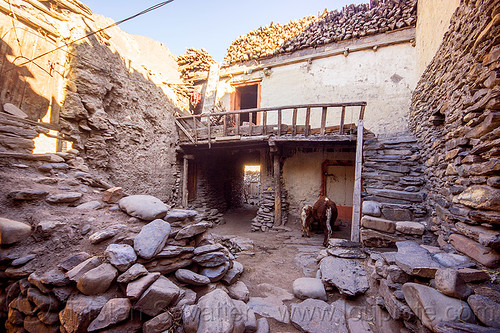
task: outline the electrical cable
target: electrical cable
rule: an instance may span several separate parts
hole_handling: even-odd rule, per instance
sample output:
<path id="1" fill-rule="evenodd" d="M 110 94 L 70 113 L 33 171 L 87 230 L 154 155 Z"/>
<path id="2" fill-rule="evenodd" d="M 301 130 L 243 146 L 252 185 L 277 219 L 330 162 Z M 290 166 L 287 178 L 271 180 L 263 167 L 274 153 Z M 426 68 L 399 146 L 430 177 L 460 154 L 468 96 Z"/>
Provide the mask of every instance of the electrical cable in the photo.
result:
<path id="1" fill-rule="evenodd" d="M 148 8 L 136 14 L 131 16 L 109 25 L 105 27 L 92 32 L 69 43 L 65 43 L 65 44 L 39 55 L 21 64 L 17 65 L 17 66 L 21 67 L 34 61 L 46 55 L 63 48 L 71 45 L 79 41 L 91 36 L 99 33 L 112 27 L 117 26 L 121 24 L 137 17 L 145 14 L 160 8 L 174 1 L 175 0 L 168 0 L 159 3 Z M 15 69 L 15 67 L 7 70 L 0 74 L 4 74 Z"/>

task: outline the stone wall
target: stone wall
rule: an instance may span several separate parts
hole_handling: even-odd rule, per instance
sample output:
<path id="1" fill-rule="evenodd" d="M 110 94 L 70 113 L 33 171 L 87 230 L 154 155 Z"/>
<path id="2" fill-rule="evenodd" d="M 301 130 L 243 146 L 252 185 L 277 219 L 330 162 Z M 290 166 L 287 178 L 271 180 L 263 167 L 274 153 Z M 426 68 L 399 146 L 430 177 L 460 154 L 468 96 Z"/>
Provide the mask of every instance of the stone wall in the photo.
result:
<path id="1" fill-rule="evenodd" d="M 426 243 L 430 242 L 433 237 L 423 237 L 427 225 L 426 221 L 427 211 L 424 201 L 426 195 L 423 189 L 424 181 L 419 146 L 414 136 L 401 134 L 396 136 L 374 138 L 365 140 L 362 177 L 363 181 L 363 203 L 361 225 L 361 238 L 364 245 L 370 247 L 393 247 L 397 241 L 408 239 L 421 242 L 423 238 Z"/>
<path id="2" fill-rule="evenodd" d="M 437 235 L 440 246 L 451 250 L 455 249 L 468 255 L 485 266 L 496 267 L 500 263 L 498 227 L 500 223 L 500 161 L 499 157 L 500 123 L 500 91 L 499 87 L 500 29 L 499 21 L 500 2 L 491 0 L 467 1 L 463 0 L 452 18 L 449 31 L 445 35 L 442 45 L 421 78 L 413 94 L 410 118 L 410 127 L 420 143 L 426 167 L 424 174 L 426 181 L 426 189 L 429 193 L 428 203 L 432 211 L 432 231 Z"/>
<path id="3" fill-rule="evenodd" d="M 175 153 L 177 141 L 177 132 L 174 122 L 174 114 L 180 104 L 175 95 L 169 88 L 160 86 L 156 81 L 162 78 L 166 80 L 177 75 L 175 60 L 161 44 L 148 39 L 137 39 L 117 28 L 104 37 L 97 35 L 90 37 L 80 44 L 74 45 L 67 59 L 68 69 L 64 91 L 65 96 L 60 115 L 61 132 L 73 145 L 87 161 L 89 167 L 114 183 L 123 184 L 124 190 L 130 193 L 141 193 L 154 195 L 166 201 L 175 201 L 178 190 L 175 185 L 177 175 Z M 127 43 L 134 45 L 147 47 L 151 53 L 164 54 L 165 60 L 161 63 L 153 58 L 138 54 L 136 50 L 126 51 L 123 45 Z M 81 33 L 83 28 L 75 21 L 73 29 Z M 107 20 L 100 17 L 97 25 L 106 24 Z"/>

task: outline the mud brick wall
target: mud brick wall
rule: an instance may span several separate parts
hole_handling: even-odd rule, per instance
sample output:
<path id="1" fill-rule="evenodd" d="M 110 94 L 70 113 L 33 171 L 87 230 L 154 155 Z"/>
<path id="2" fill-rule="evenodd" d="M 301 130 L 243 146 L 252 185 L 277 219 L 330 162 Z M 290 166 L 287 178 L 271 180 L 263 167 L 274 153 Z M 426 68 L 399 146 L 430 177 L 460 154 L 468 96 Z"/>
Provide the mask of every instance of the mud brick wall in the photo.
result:
<path id="1" fill-rule="evenodd" d="M 424 182 L 423 173 L 424 169 L 421 163 L 420 147 L 415 137 L 407 134 L 401 134 L 388 137 L 368 139 L 364 144 L 363 169 L 363 204 L 361 224 L 361 238 L 364 245 L 371 247 L 393 247 L 397 241 L 409 239 L 427 243 L 431 242 L 433 236 L 426 235 L 427 217 L 427 209 L 425 205 L 426 194 L 423 188 Z"/>
<path id="2" fill-rule="evenodd" d="M 429 196 L 427 201 L 432 210 L 432 222 L 431 229 L 438 238 L 439 244 L 443 247 L 463 252 L 485 266 L 496 267 L 500 264 L 500 237 L 499 233 L 500 219 L 500 89 L 499 85 L 500 79 L 500 2 L 493 0 L 467 1 L 463 0 L 452 18 L 449 30 L 445 35 L 441 47 L 423 74 L 414 92 L 411 105 L 410 124 L 411 131 L 415 134 L 422 148 L 422 154 L 426 167 L 424 175 Z"/>

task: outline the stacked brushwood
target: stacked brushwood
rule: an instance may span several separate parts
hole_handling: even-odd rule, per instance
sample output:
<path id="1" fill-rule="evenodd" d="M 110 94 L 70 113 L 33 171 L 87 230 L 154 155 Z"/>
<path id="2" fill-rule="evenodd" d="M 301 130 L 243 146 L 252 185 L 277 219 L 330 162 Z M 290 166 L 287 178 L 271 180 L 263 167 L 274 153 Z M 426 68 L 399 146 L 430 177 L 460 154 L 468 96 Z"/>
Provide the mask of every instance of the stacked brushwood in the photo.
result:
<path id="1" fill-rule="evenodd" d="M 303 49 L 354 38 L 358 38 L 416 25 L 416 0 L 385 0 L 383 1 L 374 1 L 370 4 L 350 5 L 343 8 L 340 12 L 336 11 L 324 12 L 318 16 L 308 16 L 296 21 L 292 21 L 285 25 L 271 23 L 269 26 L 262 27 L 236 39 L 228 49 L 225 59 L 226 64 L 229 64 L 272 56 L 278 54 L 292 52 Z"/>
<path id="2" fill-rule="evenodd" d="M 210 55 L 206 50 L 202 49 L 198 50 L 193 48 L 188 48 L 185 54 L 178 57 L 177 61 L 181 75 L 181 77 L 185 82 L 190 83 L 200 79 L 206 79 L 207 74 L 210 69 L 211 64 L 217 63 Z"/>

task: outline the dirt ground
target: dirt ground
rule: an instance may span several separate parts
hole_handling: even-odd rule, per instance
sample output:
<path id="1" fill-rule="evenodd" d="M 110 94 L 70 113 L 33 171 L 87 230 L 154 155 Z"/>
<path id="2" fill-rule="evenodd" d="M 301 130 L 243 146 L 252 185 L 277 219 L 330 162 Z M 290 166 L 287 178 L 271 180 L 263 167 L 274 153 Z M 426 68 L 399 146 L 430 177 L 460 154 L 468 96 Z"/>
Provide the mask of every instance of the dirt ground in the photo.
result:
<path id="1" fill-rule="evenodd" d="M 300 222 L 298 218 L 291 218 L 286 226 L 291 231 L 271 232 L 251 232 L 251 220 L 255 217 L 257 210 L 254 206 L 248 205 L 242 208 L 230 210 L 224 216 L 226 224 L 217 226 L 212 229 L 212 233 L 226 236 L 235 235 L 254 240 L 255 250 L 253 255 L 241 254 L 236 260 L 243 264 L 245 270 L 240 279 L 249 287 L 250 297 L 264 297 L 268 295 L 261 294 L 257 286 L 262 283 L 267 283 L 284 289 L 291 293 L 294 280 L 306 276 L 315 278 L 318 267 L 316 258 L 320 250 L 325 249 L 322 245 L 323 234 L 313 232 L 310 238 L 301 237 Z M 299 332 L 292 324 L 287 325 L 272 319 L 268 319 L 272 333 Z M 339 230 L 335 231 L 333 237 L 340 238 L 349 238 L 349 226 L 342 222 Z M 338 298 L 338 293 L 330 295 L 331 300 Z M 300 300 L 284 301 L 288 305 Z"/>

